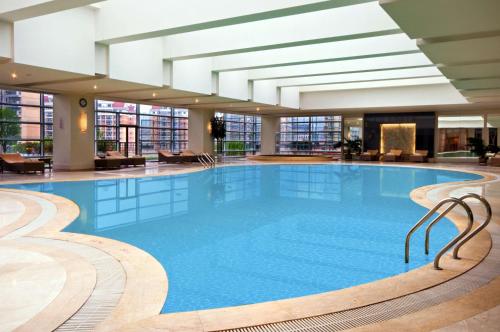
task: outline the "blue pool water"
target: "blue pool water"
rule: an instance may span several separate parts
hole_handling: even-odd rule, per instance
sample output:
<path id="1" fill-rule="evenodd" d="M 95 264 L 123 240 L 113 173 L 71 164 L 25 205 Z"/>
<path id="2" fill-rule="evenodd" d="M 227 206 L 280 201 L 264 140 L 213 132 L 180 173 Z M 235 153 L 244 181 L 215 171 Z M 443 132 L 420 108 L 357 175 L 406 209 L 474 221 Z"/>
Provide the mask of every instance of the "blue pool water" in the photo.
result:
<path id="1" fill-rule="evenodd" d="M 450 222 L 442 222 L 433 230 L 430 259 L 423 254 L 423 235 L 418 233 L 413 240 L 410 266 L 403 263 L 405 233 L 427 211 L 409 199 L 409 193 L 416 187 L 447 182 L 479 179 L 478 175 L 456 172 L 413 168 L 346 165 L 265 165 L 217 168 L 195 173 L 162 177 L 18 185 L 10 187 L 54 193 L 75 201 L 81 207 L 81 215 L 64 231 L 96 235 L 127 242 L 150 253 L 163 265 L 169 277 L 169 290 L 163 312 L 177 312 L 248 304 L 314 294 L 348 287 L 395 275 L 428 263 L 437 251 L 458 232 Z"/>

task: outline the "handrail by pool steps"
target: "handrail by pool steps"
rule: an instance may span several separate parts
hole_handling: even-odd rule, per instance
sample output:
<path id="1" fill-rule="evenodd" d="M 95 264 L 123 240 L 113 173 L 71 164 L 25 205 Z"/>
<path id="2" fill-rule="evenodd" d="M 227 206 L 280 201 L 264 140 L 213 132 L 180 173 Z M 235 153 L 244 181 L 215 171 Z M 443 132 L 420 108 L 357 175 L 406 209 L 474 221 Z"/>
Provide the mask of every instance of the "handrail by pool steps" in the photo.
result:
<path id="1" fill-rule="evenodd" d="M 459 259 L 458 254 L 459 249 L 467 242 L 476 235 L 489 224 L 492 216 L 491 206 L 485 198 L 472 192 L 458 198 L 447 198 L 436 204 L 434 208 L 429 211 L 424 217 L 417 222 L 407 234 L 405 242 L 405 263 L 409 263 L 409 247 L 412 234 L 419 228 L 441 207 L 446 204 L 451 203 L 449 207 L 439 214 L 426 228 L 425 247 L 425 254 L 428 255 L 429 251 L 429 242 L 430 232 L 433 226 L 436 224 L 458 205 L 462 206 L 467 214 L 468 222 L 467 227 L 457 236 L 453 239 L 439 251 L 434 260 L 434 268 L 440 270 L 439 264 L 440 258 L 450 249 L 454 246 L 453 255 L 453 259 Z M 484 206 L 488 215 L 481 225 L 471 232 L 474 219 L 473 213 L 468 204 L 463 201 L 468 198 L 474 198 L 480 201 Z"/>
<path id="2" fill-rule="evenodd" d="M 215 167 L 216 163 L 215 159 L 209 154 L 205 152 L 203 152 L 197 156 L 198 160 L 203 166 L 205 168 L 210 168 Z"/>

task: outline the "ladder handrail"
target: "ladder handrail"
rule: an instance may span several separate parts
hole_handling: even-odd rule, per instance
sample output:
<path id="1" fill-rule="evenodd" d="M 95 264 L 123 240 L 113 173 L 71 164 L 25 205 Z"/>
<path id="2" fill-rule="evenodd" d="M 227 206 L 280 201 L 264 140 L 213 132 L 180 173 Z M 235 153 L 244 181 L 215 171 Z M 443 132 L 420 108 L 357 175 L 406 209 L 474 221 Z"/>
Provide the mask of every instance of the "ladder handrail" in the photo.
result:
<path id="1" fill-rule="evenodd" d="M 405 263 L 409 263 L 409 250 L 410 240 L 413 233 L 419 228 L 440 208 L 445 204 L 450 203 L 455 203 L 462 206 L 466 212 L 469 218 L 470 227 L 472 227 L 473 217 L 472 212 L 467 204 L 456 198 L 447 198 L 442 200 L 414 225 L 406 235 L 405 244 Z M 465 234 L 460 234 L 457 238 L 453 239 L 446 247 L 452 242 L 460 240 Z M 443 217 L 449 212 L 448 209 L 443 212 L 438 217 Z M 437 261 L 435 259 L 435 266 L 439 262 L 439 258 Z M 469 228 L 467 232 L 471 229 Z"/>
<path id="2" fill-rule="evenodd" d="M 471 195 L 483 203 L 487 213 L 486 219 L 477 228 L 471 232 L 462 240 L 456 245 L 453 251 L 453 258 L 458 259 L 459 259 L 458 254 L 459 249 L 467 242 L 476 235 L 488 225 L 491 220 L 492 216 L 492 211 L 491 206 L 487 200 L 482 196 L 475 194 L 469 194 Z"/>
<path id="3" fill-rule="evenodd" d="M 200 163 L 201 163 L 204 168 L 208 168 L 208 165 L 204 159 L 202 155 L 198 155 L 197 158 Z"/>
<path id="4" fill-rule="evenodd" d="M 469 233 L 472 228 L 473 224 L 473 215 L 471 210 L 469 206 L 463 202 L 461 200 L 459 204 L 466 210 L 468 217 L 468 223 L 466 229 L 463 231 L 453 239 L 438 252 L 434 259 L 434 268 L 438 270 L 440 270 L 439 263 L 441 257 L 451 248 Z"/>
<path id="5" fill-rule="evenodd" d="M 477 194 L 470 193 L 465 195 L 458 198 L 459 200 L 463 201 L 468 198 L 474 198 L 480 201 L 484 205 L 487 212 L 487 217 L 485 221 L 475 230 L 471 233 L 459 243 L 457 245 L 454 249 L 453 254 L 454 259 L 458 259 L 458 252 L 461 246 L 462 246 L 469 240 L 473 237 L 488 225 L 492 214 L 490 205 L 485 198 Z M 425 242 L 425 254 L 428 255 L 429 251 L 430 233 L 433 226 L 439 222 L 444 216 L 443 213 L 437 217 L 428 225 L 426 229 Z M 453 209 L 458 203 L 452 203 L 447 209 L 444 213 L 447 213 Z"/>
<path id="6" fill-rule="evenodd" d="M 210 162 L 214 167 L 216 163 L 216 162 L 214 158 L 209 154 L 205 152 L 203 152 L 203 154 Z"/>
<path id="7" fill-rule="evenodd" d="M 202 164 L 204 168 L 210 168 L 215 167 L 216 162 L 215 161 L 210 154 L 206 153 L 207 152 L 202 152 L 202 153 L 197 155 L 197 157 L 198 161 Z"/>

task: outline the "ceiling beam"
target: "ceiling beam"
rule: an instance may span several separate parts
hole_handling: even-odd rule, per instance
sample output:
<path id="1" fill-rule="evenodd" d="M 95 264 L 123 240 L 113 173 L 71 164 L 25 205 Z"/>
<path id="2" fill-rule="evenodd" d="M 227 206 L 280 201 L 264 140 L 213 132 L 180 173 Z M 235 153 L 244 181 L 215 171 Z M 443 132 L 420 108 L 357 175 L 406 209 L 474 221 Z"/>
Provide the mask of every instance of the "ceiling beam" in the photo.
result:
<path id="1" fill-rule="evenodd" d="M 398 79 L 409 79 L 423 77 L 442 77 L 442 73 L 435 67 L 426 67 L 424 68 L 402 69 L 398 70 L 382 71 L 360 73 L 342 74 L 328 75 L 314 76 L 295 78 L 281 79 L 277 81 L 277 86 L 282 87 L 293 87 L 310 85 L 329 84 L 351 83 L 364 82 L 382 81 Z"/>
<path id="2" fill-rule="evenodd" d="M 0 3 L 0 20 L 11 22 L 28 19 L 40 16 L 76 8 L 104 1 L 102 0 L 2 0 Z"/>
<path id="3" fill-rule="evenodd" d="M 449 84 L 449 80 L 442 76 L 435 77 L 413 78 L 378 81 L 357 82 L 347 83 L 326 84 L 310 85 L 299 87 L 300 92 L 327 91 L 342 90 L 360 90 L 375 88 L 383 88 L 407 86 L 427 85 L 442 84 Z"/>
<path id="4" fill-rule="evenodd" d="M 275 0 L 271 1 L 261 0 L 250 1 L 216 0 L 209 1 L 203 0 L 143 0 L 139 2 L 135 0 L 109 0 L 102 3 L 96 15 L 96 41 L 109 44 L 170 35 L 239 24 L 335 8 L 369 2 L 374 0 Z M 147 19 L 136 19 L 140 17 L 147 17 Z"/>
<path id="5" fill-rule="evenodd" d="M 376 1 L 368 3 L 288 16 L 236 25 L 203 30 L 173 35 L 164 37 L 164 58 L 172 60 L 179 60 L 232 54 L 323 43 L 402 33 L 400 29 L 383 9 L 382 10 Z M 361 21 L 350 19 L 353 17 L 364 17 Z M 300 27 L 291 34 L 290 27 Z"/>
<path id="6" fill-rule="evenodd" d="M 375 37 L 312 45 L 292 47 L 288 48 L 220 56 L 212 58 L 212 70 L 218 72 L 240 70 L 246 70 L 262 68 L 269 68 L 279 66 L 306 64 L 378 57 L 382 56 L 421 53 L 414 41 L 410 40 L 405 34 L 392 35 Z"/>
<path id="7" fill-rule="evenodd" d="M 500 9 L 500 0 L 419 0 L 415 1 L 401 0 L 378 0 L 381 6 L 399 25 L 411 38 L 439 38 L 443 39 L 454 36 L 463 35 L 488 33 L 490 31 L 500 31 L 500 21 L 499 17 Z"/>
<path id="8" fill-rule="evenodd" d="M 407 54 L 391 56 L 384 56 L 376 58 L 371 58 L 341 61 L 324 62 L 320 63 L 288 66 L 249 70 L 248 75 L 248 80 L 279 79 L 301 77 L 338 74 L 359 73 L 381 71 L 430 67 L 435 66 L 423 53 L 415 53 L 413 54 Z"/>

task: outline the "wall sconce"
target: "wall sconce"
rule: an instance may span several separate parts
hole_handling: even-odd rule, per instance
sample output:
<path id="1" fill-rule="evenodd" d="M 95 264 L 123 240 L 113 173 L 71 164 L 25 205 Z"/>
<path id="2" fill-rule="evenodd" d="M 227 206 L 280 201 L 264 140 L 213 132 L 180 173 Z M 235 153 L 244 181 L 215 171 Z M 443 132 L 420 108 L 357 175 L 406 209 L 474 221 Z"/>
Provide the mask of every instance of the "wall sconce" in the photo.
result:
<path id="1" fill-rule="evenodd" d="M 210 135 L 212 134 L 212 126 L 210 121 L 207 125 L 207 130 Z"/>
<path id="2" fill-rule="evenodd" d="M 81 133 L 85 133 L 87 132 L 88 124 L 87 120 L 87 116 L 86 112 L 82 111 L 80 113 L 79 122 L 79 126 Z"/>

